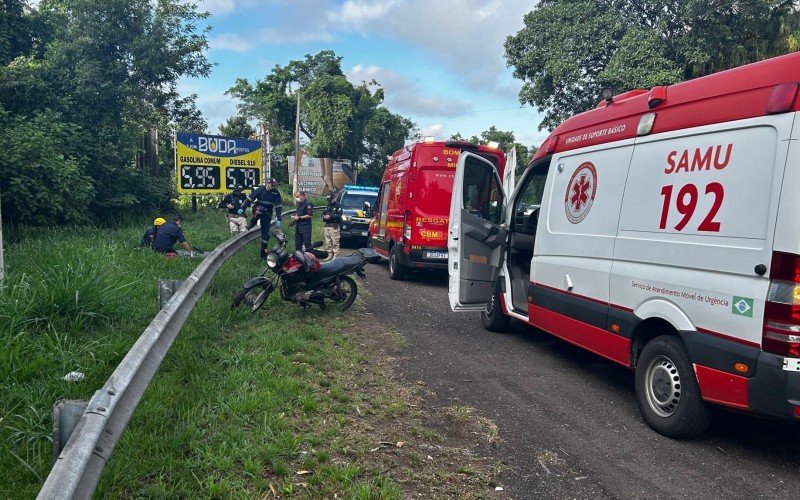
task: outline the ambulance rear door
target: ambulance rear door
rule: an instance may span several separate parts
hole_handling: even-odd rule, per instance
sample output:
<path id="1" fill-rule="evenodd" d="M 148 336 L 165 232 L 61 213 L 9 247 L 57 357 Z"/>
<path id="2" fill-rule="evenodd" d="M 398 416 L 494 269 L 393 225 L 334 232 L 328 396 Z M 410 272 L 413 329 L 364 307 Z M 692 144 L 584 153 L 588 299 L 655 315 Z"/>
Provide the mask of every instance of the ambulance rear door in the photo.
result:
<path id="1" fill-rule="evenodd" d="M 456 169 L 450 207 L 448 234 L 449 299 L 452 311 L 479 311 L 484 309 L 492 294 L 503 263 L 508 231 L 505 223 L 505 196 L 497 170 L 491 162 L 478 155 L 466 151 L 461 153 Z"/>

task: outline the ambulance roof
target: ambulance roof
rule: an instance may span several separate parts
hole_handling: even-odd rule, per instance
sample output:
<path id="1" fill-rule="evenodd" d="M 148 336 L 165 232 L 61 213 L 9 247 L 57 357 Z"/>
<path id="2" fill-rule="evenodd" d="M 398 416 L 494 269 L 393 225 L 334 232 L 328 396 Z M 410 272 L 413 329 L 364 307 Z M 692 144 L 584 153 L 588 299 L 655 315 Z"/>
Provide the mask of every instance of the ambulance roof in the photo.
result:
<path id="1" fill-rule="evenodd" d="M 771 112 L 798 111 L 797 84 L 800 79 L 800 51 L 684 82 L 664 87 L 655 87 L 649 91 L 635 90 L 615 96 L 611 105 L 603 101 L 596 108 L 569 118 L 555 129 L 544 142 L 533 158 L 537 159 L 551 153 L 566 151 L 636 137 L 640 117 L 648 112 L 656 114 L 651 134 L 767 115 L 767 106 L 778 101 L 789 104 Z M 779 88 L 780 84 L 795 84 Z"/>

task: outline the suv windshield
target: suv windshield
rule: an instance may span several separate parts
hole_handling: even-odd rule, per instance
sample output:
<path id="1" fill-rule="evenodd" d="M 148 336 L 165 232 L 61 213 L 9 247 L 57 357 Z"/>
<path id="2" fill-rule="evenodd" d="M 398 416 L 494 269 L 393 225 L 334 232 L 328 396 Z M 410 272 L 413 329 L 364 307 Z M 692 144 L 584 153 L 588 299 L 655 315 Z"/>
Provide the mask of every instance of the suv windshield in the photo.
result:
<path id="1" fill-rule="evenodd" d="M 369 202 L 371 207 L 375 208 L 375 201 L 377 197 L 377 193 L 373 194 L 361 193 L 346 193 L 342 198 L 341 205 L 343 209 L 349 209 L 362 210 L 363 208 L 364 202 Z"/>

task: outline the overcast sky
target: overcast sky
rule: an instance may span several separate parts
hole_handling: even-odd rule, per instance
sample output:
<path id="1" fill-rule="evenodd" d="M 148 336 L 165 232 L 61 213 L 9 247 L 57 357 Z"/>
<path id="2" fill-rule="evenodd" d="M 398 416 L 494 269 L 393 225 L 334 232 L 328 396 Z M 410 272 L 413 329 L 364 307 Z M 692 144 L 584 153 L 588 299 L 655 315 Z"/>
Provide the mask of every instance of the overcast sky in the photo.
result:
<path id="1" fill-rule="evenodd" d="M 224 94 L 239 76 L 254 81 L 264 77 L 275 64 L 285 65 L 289 61 L 330 48 L 343 58 L 342 66 L 352 83 L 375 79 L 385 88 L 386 107 L 413 120 L 425 135 L 447 138 L 457 132 L 468 137 L 492 126 L 513 131 L 519 143 L 538 146 L 547 134 L 536 130 L 541 118 L 533 108 L 520 106 L 517 94 L 521 83 L 513 79 L 503 57 L 503 41 L 522 27 L 522 18 L 537 2 L 529 0 L 202 0 L 201 7 L 211 12 L 210 58 L 217 65 L 208 79 L 184 79 L 181 83 L 182 92 L 199 94 L 199 105 L 210 125 L 210 131 L 216 134 L 218 125 L 236 113 L 236 101 Z"/>

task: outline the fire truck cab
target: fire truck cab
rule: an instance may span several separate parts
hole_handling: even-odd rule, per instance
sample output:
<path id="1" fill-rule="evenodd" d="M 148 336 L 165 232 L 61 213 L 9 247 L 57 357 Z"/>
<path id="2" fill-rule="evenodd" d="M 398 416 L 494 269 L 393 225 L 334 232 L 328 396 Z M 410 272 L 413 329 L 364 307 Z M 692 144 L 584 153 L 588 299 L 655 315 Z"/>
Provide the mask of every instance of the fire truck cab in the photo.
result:
<path id="1" fill-rule="evenodd" d="M 568 119 L 550 134 L 531 162 L 513 193 L 503 193 L 501 175 L 492 163 L 467 151 L 460 155 L 455 175 L 448 233 L 449 298 L 452 309 L 480 311 L 485 329 L 500 332 L 512 317 L 634 370 L 637 401 L 647 423 L 660 433 L 681 439 L 702 434 L 711 422 L 709 403 L 764 416 L 800 419 L 800 143 L 799 103 L 800 52 L 666 87 L 631 91 L 600 102 L 597 108 Z"/>
<path id="2" fill-rule="evenodd" d="M 370 243 L 377 253 L 389 261 L 390 278 L 397 280 L 402 279 L 410 269 L 447 269 L 447 230 L 454 171 L 461 151 L 468 151 L 492 165 L 501 174 L 505 167 L 505 156 L 500 149 L 476 145 L 466 142 L 439 142 L 427 140 L 403 147 L 392 155 L 384 171 L 369 232 Z"/>

